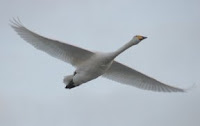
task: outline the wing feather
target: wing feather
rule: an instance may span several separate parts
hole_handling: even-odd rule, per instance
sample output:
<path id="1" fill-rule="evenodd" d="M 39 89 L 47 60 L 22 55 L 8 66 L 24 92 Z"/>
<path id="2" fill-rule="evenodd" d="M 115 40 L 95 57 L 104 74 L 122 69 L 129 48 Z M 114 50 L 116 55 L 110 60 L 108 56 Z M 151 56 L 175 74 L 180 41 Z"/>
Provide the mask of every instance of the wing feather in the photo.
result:
<path id="1" fill-rule="evenodd" d="M 13 19 L 11 22 L 11 27 L 17 32 L 19 36 L 32 45 L 36 48 L 45 52 L 50 55 L 63 61 L 71 64 L 76 67 L 82 62 L 90 58 L 93 54 L 94 53 L 87 50 L 65 43 L 55 40 L 50 39 L 37 34 L 26 28 L 19 20 Z"/>
<path id="2" fill-rule="evenodd" d="M 115 81 L 129 85 L 136 86 L 134 87 L 140 88 L 146 90 L 150 90 L 160 92 L 184 92 L 184 90 L 182 89 L 167 85 L 163 83 L 145 75 L 137 71 L 122 64 L 118 62 L 114 61 L 111 67 L 103 76 L 104 77 L 112 80 Z"/>

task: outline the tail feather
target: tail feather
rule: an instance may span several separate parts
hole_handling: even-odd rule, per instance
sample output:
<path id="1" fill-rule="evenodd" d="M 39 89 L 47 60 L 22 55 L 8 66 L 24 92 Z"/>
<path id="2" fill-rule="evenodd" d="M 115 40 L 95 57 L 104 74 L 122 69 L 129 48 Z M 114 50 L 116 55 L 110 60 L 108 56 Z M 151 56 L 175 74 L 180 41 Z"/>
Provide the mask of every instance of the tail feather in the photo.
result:
<path id="1" fill-rule="evenodd" d="M 76 87 L 76 86 L 73 81 L 73 75 L 68 75 L 70 76 L 65 76 L 63 81 L 66 86 L 66 87 L 64 88 L 69 89 Z"/>
<path id="2" fill-rule="evenodd" d="M 64 88 L 69 89 L 76 87 L 74 84 L 73 80 L 72 79 L 66 87 Z"/>
<path id="3" fill-rule="evenodd" d="M 63 81 L 65 85 L 68 85 L 70 82 L 71 81 L 73 80 L 73 75 L 68 75 L 70 76 L 65 76 Z"/>

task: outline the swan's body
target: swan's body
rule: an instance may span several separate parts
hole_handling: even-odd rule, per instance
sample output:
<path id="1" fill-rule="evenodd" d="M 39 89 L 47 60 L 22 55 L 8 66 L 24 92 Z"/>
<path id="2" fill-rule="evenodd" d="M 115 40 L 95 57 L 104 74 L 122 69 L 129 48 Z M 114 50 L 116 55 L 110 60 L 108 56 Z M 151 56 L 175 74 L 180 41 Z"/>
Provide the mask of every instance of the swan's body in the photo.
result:
<path id="1" fill-rule="evenodd" d="M 18 34 L 26 41 L 38 49 L 43 51 L 54 57 L 55 57 L 70 64 L 77 68 L 73 75 L 66 76 L 64 79 L 64 83 L 66 84 L 66 88 L 72 88 L 94 79 L 102 75 L 102 76 L 112 80 L 116 81 L 137 87 L 142 89 L 149 90 L 167 92 L 183 92 L 184 90 L 179 88 L 173 87 L 162 83 L 158 81 L 132 69 L 114 60 L 116 56 L 117 56 L 130 47 L 137 44 L 142 40 L 146 38 L 142 36 L 135 36 L 125 45 L 114 52 L 108 53 L 95 53 L 69 44 L 63 43 L 58 41 L 43 37 L 31 31 L 22 25 L 20 21 L 13 20 L 11 25 Z"/>
<path id="2" fill-rule="evenodd" d="M 96 78 L 104 74 L 110 67 L 112 65 L 113 59 L 112 55 L 109 55 L 101 53 L 95 53 L 94 55 L 89 58 L 89 60 L 87 60 L 78 66 L 73 77 L 73 85 L 76 86 L 77 86 L 91 80 Z"/>

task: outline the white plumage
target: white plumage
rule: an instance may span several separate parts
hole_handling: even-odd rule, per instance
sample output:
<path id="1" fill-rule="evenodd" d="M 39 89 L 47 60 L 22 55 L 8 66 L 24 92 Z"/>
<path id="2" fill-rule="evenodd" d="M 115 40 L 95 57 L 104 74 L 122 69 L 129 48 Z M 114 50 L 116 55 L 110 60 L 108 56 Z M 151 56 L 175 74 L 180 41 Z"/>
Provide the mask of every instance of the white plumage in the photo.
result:
<path id="1" fill-rule="evenodd" d="M 114 58 L 127 49 L 132 46 L 138 44 L 142 40 L 146 38 L 142 36 L 135 36 L 126 44 L 115 52 L 107 53 L 96 53 L 65 43 L 55 40 L 50 39 L 42 36 L 35 33 L 23 26 L 21 22 L 18 20 L 13 19 L 11 26 L 23 39 L 32 45 L 36 48 L 45 52 L 50 55 L 63 61 L 69 63 L 77 68 L 73 75 L 66 76 L 64 79 L 64 83 L 66 84 L 66 88 L 70 89 L 74 87 L 78 86 L 86 82 L 96 78 L 102 75 L 103 77 L 122 83 L 134 86 L 142 89 L 163 92 L 184 92 L 184 90 L 182 89 L 167 85 L 156 80 L 141 73 L 114 60 Z"/>

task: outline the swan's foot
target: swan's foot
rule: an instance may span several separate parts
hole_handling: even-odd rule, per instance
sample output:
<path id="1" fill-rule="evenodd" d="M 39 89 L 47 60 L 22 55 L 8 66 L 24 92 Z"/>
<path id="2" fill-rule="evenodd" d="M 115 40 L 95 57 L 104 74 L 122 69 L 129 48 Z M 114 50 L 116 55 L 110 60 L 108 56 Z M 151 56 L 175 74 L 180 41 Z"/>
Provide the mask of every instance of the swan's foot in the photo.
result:
<path id="1" fill-rule="evenodd" d="M 68 89 L 70 89 L 76 87 L 74 84 L 73 80 L 71 80 L 65 88 Z"/>

